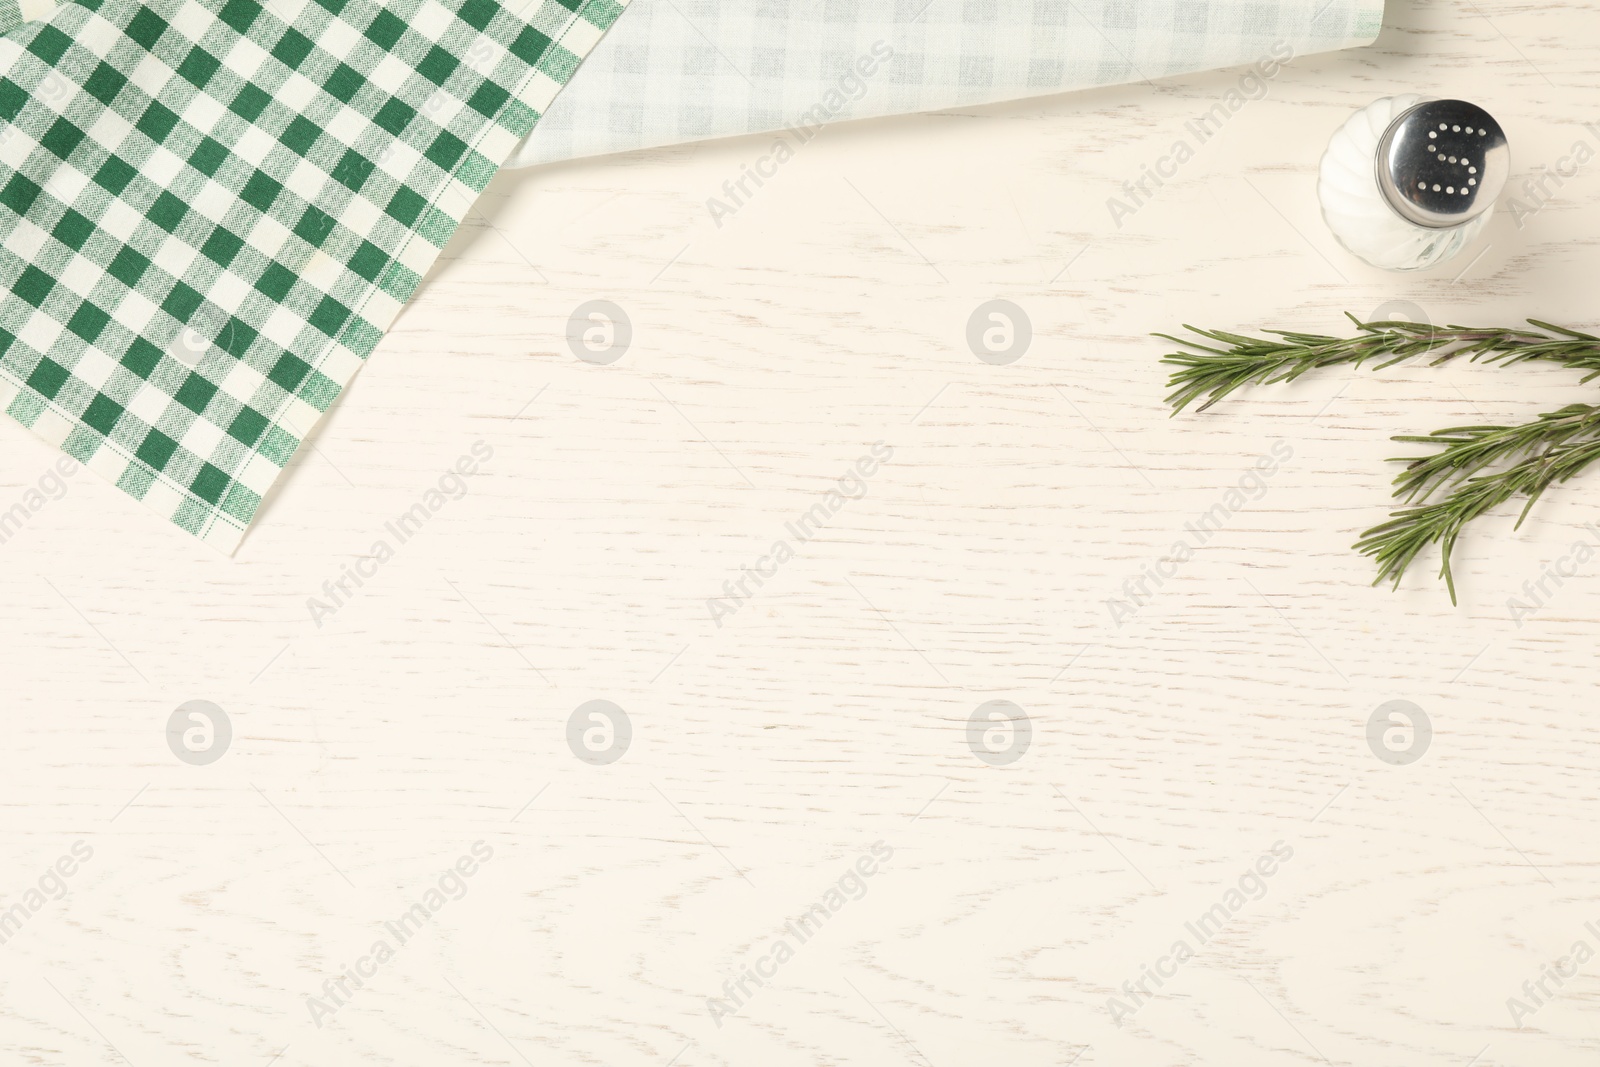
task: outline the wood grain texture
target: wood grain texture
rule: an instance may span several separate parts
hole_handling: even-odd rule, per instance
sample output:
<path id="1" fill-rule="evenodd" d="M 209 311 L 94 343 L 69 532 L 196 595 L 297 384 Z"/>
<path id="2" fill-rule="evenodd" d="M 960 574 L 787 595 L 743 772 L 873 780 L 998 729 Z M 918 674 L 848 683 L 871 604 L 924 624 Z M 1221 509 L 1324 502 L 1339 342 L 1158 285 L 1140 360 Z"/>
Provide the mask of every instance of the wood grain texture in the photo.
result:
<path id="1" fill-rule="evenodd" d="M 1593 682 L 1600 560 L 1585 564 L 1519 626 L 1506 601 L 1590 534 L 1600 482 L 1586 476 L 1541 503 L 1517 533 L 1510 508 L 1472 531 L 1458 552 L 1459 608 L 1423 570 L 1390 592 L 1348 545 L 1385 512 L 1390 434 L 1527 416 L 1589 393 L 1559 370 L 1399 367 L 1245 395 L 1202 415 L 1167 418 L 1158 328 L 1337 328 L 1340 314 L 1408 300 L 1437 322 L 1600 321 L 1600 162 L 1579 171 L 1521 228 L 1503 214 L 1480 249 L 1429 275 L 1387 276 L 1349 259 L 1320 224 L 1313 177 L 1325 140 L 1351 110 L 1392 91 L 1469 96 L 1509 129 L 1517 186 L 1588 138 L 1600 83 L 1600 4 L 1392 2 L 1383 38 L 1371 49 L 1295 60 L 1120 229 L 1104 204 L 1238 78 L 1237 72 L 828 129 L 719 228 L 704 201 L 766 148 L 759 137 L 504 174 L 271 502 L 236 559 L 216 557 L 83 472 L 0 547 L 8 742 L 0 751 L 0 916 L 81 840 L 94 854 L 0 946 L 0 1046 L 5 1064 L 558 1064 L 1289 1065 L 1577 1067 L 1600 1052 L 1600 957 L 1576 966 L 1535 1013 L 1514 1020 L 1506 1001 L 1600 929 Z M 1117 625 L 1105 607 L 1278 444 L 1292 454 L 1135 616 Z M 307 1006 L 481 840 L 494 855 L 320 1027 Z M 320 626 L 306 608 L 480 441 L 494 456 Z M 892 854 L 730 1019 L 707 1008 L 880 840 Z M 1119 1027 L 1107 1008 L 1281 841 L 1290 857 Z M 708 608 L 881 440 L 894 454 L 719 625 Z M 967 349 L 967 318 L 996 297 L 1024 308 L 1035 335 L 1020 361 L 993 367 Z M 167 748 L 168 716 L 196 698 L 224 708 L 235 736 L 222 760 L 191 767 Z M 1393 698 L 1424 708 L 1434 737 L 1420 761 L 1393 767 L 1368 750 L 1367 718 Z M 633 724 L 623 758 L 593 767 L 568 750 L 567 718 L 593 698 L 616 702 Z M 968 748 L 968 718 L 995 698 L 1027 710 L 1032 743 L 1015 763 L 990 767 Z M 592 298 L 626 309 L 632 346 L 608 367 L 572 357 L 567 317 Z M 0 511 L 40 481 L 55 456 L 15 427 L 0 458 Z"/>

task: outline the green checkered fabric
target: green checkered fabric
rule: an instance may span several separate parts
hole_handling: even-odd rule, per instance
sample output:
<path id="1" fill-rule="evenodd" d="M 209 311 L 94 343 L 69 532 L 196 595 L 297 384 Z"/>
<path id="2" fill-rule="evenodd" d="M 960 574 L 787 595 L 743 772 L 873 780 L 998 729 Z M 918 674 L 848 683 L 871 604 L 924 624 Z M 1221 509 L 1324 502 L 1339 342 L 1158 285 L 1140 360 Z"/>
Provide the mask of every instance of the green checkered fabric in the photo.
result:
<path id="1" fill-rule="evenodd" d="M 490 178 L 623 8 L 614 0 L 427 0 L 70 0 L 44 20 L 17 25 L 0 40 L 0 404 L 12 417 L 184 529 L 231 553 L 285 464 L 374 347 Z"/>

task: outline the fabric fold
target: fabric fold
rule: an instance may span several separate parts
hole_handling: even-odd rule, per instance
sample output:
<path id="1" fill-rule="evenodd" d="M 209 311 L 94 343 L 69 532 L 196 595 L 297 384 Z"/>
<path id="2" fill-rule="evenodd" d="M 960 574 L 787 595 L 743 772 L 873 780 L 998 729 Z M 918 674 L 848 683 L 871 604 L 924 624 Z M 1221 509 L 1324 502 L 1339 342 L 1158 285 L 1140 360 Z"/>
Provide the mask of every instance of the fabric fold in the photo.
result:
<path id="1" fill-rule="evenodd" d="M 231 553 L 288 461 L 377 343 L 488 181 L 623 9 L 615 0 L 530 0 L 518 10 L 490 0 L 230 0 L 213 7 L 189 0 L 74 0 L 0 38 L 0 394 L 6 413 L 175 524 Z"/>

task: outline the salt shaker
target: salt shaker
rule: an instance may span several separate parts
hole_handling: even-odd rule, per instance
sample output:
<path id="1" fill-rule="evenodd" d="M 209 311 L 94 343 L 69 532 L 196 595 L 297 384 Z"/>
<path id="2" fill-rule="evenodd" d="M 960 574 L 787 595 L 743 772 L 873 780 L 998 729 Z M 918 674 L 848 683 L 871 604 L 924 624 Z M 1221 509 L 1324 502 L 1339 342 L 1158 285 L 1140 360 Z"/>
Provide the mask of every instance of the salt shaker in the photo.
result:
<path id="1" fill-rule="evenodd" d="M 1432 267 L 1457 254 L 1484 229 L 1509 176 L 1509 148 L 1502 128 L 1486 111 L 1470 102 L 1408 94 L 1380 99 L 1354 114 L 1333 137 L 1321 161 L 1318 194 L 1325 220 L 1344 248 L 1375 267 L 1401 271 Z"/>

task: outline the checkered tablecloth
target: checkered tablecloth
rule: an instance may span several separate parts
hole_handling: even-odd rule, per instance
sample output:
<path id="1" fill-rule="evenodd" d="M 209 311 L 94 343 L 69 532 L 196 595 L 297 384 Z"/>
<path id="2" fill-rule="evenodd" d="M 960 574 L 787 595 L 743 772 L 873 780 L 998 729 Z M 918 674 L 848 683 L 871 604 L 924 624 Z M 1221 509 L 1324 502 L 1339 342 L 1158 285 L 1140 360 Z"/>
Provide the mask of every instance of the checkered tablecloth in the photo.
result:
<path id="1" fill-rule="evenodd" d="M 637 0 L 507 165 L 520 166 L 788 128 L 812 129 L 824 123 L 976 105 L 1273 60 L 1370 43 L 1381 30 L 1385 0 L 850 0 L 844 3 L 754 2 L 750 0 Z"/>
<path id="2" fill-rule="evenodd" d="M 181 527 L 225 551 L 232 551 L 288 460 L 376 344 L 486 183 L 623 9 L 614 0 L 323 0 L 70 0 L 42 20 L 15 25 L 15 0 L 0 0 L 0 24 L 14 23 L 0 44 L 0 404 L 9 415 Z"/>

